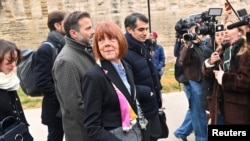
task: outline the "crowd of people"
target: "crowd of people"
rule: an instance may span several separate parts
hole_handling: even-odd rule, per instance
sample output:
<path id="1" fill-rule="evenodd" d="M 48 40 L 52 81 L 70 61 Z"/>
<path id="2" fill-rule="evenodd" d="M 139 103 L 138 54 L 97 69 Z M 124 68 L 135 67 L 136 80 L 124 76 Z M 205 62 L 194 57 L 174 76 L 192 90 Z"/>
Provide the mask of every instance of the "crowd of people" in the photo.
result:
<path id="1" fill-rule="evenodd" d="M 65 136 L 66 141 L 99 140 L 121 140 L 126 141 L 133 140 L 156 141 L 161 134 L 161 128 L 158 115 L 158 111 L 162 106 L 160 77 L 163 75 L 163 69 L 165 65 L 165 56 L 163 47 L 156 42 L 158 35 L 156 32 L 148 33 L 149 21 L 147 17 L 141 13 L 135 12 L 127 16 L 124 22 L 127 33 L 123 33 L 120 27 L 113 22 L 109 21 L 104 21 L 98 24 L 94 30 L 89 12 L 76 11 L 69 13 L 62 10 L 56 10 L 49 13 L 47 24 L 49 31 L 47 39 L 43 42 L 48 42 L 48 44 L 41 43 L 36 52 L 34 65 L 35 83 L 37 87 L 43 94 L 41 119 L 42 117 L 42 124 L 46 125 L 48 130 L 47 141 L 62 141 Z M 15 73 L 15 67 L 22 61 L 20 49 L 17 48 L 15 44 L 5 40 L 0 40 L 1 78 L 0 84 L 1 94 L 0 116 L 2 121 L 6 117 L 11 115 L 24 122 L 29 126 L 25 118 L 19 98 L 16 91 L 19 87 L 19 80 Z M 32 135 L 28 132 L 24 139 L 26 141 L 33 140 Z M 56 59 L 53 58 L 53 50 L 52 46 L 57 49 Z M 12 100 L 17 103 L 17 106 L 13 106 Z"/>
<path id="2" fill-rule="evenodd" d="M 133 12 L 124 19 L 125 34 L 120 27 L 111 21 L 101 21 L 94 30 L 89 12 L 76 11 L 69 13 L 58 9 L 48 14 L 48 20 L 47 24 L 49 31 L 46 41 L 52 44 L 58 51 L 55 61 L 53 57 L 53 51 L 49 44 L 41 44 L 37 50 L 35 68 L 36 85 L 43 95 L 41 119 L 48 129 L 47 141 L 63 141 L 64 136 L 67 141 L 101 141 L 105 140 L 120 141 L 157 141 L 162 131 L 158 114 L 158 110 L 162 107 L 161 79 L 165 68 L 165 59 L 164 48 L 157 41 L 158 33 L 153 31 L 149 34 L 149 20 L 143 13 Z M 250 78 L 250 49 L 247 38 L 250 27 L 236 27 L 228 30 L 227 26 L 235 22 L 226 19 L 224 23 L 224 30 L 216 32 L 212 35 L 198 34 L 196 30 L 201 24 L 191 20 L 186 32 L 178 36 L 174 48 L 174 56 L 179 57 L 178 61 L 184 68 L 184 75 L 187 81 L 183 86 L 188 101 L 189 107 L 182 124 L 173 133 L 177 138 L 186 141 L 188 136 L 194 131 L 196 141 L 208 141 L 207 128 L 208 124 L 218 125 L 229 124 L 250 124 L 249 88 Z M 14 116 L 28 125 L 17 92 L 19 85 L 19 80 L 15 73 L 15 68 L 22 60 L 20 51 L 14 43 L 1 39 L 0 46 L 0 121 L 9 116 Z M 32 141 L 33 137 L 28 131 L 24 137 L 24 141 Z M 187 34 L 195 36 L 190 39 L 182 38 Z M 232 11 L 224 11 L 228 14 Z"/>
<path id="3" fill-rule="evenodd" d="M 208 125 L 249 125 L 250 119 L 248 118 L 250 110 L 249 106 L 250 94 L 250 88 L 248 85 L 250 82 L 249 66 L 250 64 L 249 25 L 236 27 L 229 29 L 228 26 L 237 22 L 230 19 L 230 15 L 233 10 L 226 5 L 224 9 L 224 18 L 221 22 L 224 28 L 223 29 L 206 32 L 199 34 L 197 29 L 204 29 L 204 26 L 212 26 L 201 23 L 207 21 L 197 21 L 194 19 L 186 19 L 190 23 L 185 25 L 186 31 L 179 32 L 176 41 L 174 48 L 174 56 L 180 58 L 176 61 L 184 68 L 183 74 L 187 80 L 187 83 L 183 83 L 184 91 L 188 100 L 189 108 L 182 124 L 174 131 L 174 135 L 178 138 L 184 141 L 187 141 L 187 138 L 193 131 L 195 136 L 196 141 L 208 141 Z"/>

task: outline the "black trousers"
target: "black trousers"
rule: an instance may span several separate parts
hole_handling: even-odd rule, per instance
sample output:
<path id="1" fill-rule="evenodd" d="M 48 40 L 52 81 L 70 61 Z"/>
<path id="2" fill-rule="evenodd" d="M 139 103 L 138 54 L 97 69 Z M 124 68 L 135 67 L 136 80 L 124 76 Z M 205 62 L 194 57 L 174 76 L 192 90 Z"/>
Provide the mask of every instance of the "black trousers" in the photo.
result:
<path id="1" fill-rule="evenodd" d="M 48 137 L 47 135 L 48 141 L 63 141 L 64 131 L 63 132 L 62 122 L 61 118 L 58 118 L 58 121 L 55 121 L 58 123 L 51 125 L 47 125 L 48 127 Z"/>

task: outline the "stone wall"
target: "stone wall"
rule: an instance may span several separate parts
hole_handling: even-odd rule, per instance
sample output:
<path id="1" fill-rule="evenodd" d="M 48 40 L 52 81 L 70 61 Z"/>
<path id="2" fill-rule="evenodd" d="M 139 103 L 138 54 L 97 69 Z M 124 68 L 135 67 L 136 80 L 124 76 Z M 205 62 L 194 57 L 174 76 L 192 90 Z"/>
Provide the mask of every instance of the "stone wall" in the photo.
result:
<path id="1" fill-rule="evenodd" d="M 99 22 L 105 20 L 111 20 L 118 24 L 124 31 L 123 22 L 125 17 L 132 12 L 135 11 L 143 13 L 148 16 L 148 7 L 147 0 L 76 0 L 0 0 L 0 37 L 14 42 L 21 48 L 37 48 L 42 41 L 46 38 L 48 31 L 46 24 L 48 12 L 58 9 L 62 9 L 71 12 L 77 10 L 88 11 L 91 15 L 94 26 Z M 151 26 L 152 30 L 157 31 L 159 36 L 158 42 L 164 46 L 165 52 L 167 57 L 167 61 L 174 61 L 173 52 L 173 47 L 175 39 L 175 35 L 174 24 L 181 18 L 186 18 L 190 14 L 203 12 L 208 10 L 208 8 L 223 8 L 225 0 L 154 0 L 150 0 L 150 12 Z M 230 0 L 230 1 L 236 11 L 242 8 L 247 9 L 250 14 L 250 0 Z M 231 17 L 235 17 L 233 13 Z M 221 17 L 217 17 L 219 21 Z"/>

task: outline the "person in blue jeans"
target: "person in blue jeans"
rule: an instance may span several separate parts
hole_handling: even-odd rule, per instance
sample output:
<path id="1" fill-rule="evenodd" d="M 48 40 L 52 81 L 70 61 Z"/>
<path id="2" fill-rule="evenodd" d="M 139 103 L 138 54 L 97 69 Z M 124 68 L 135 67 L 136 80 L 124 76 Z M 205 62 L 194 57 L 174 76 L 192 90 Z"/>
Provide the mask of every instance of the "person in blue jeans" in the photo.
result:
<path id="1" fill-rule="evenodd" d="M 174 134 L 177 138 L 181 138 L 183 141 L 187 141 L 187 136 L 189 136 L 194 130 L 196 141 L 207 141 L 207 119 L 205 111 L 202 106 L 198 106 L 202 104 L 201 101 L 201 95 L 202 97 L 201 89 L 202 87 L 200 82 L 189 80 L 189 84 L 184 84 L 184 91 L 188 100 L 189 106 L 189 108 L 186 114 L 183 122 L 180 127 L 176 130 L 175 130 Z"/>
<path id="2" fill-rule="evenodd" d="M 207 141 L 207 118 L 205 110 L 202 104 L 202 70 L 201 72 L 202 67 L 201 67 L 203 62 L 201 58 L 202 58 L 203 49 L 202 47 L 204 35 L 197 35 L 194 39 L 182 42 L 182 46 L 183 46 L 180 51 L 180 57 L 179 62 L 184 68 L 184 76 L 188 79 L 188 83 L 184 85 L 184 91 L 186 94 L 189 105 L 189 108 L 187 112 L 183 122 L 179 128 L 178 128 L 174 131 L 174 135 L 184 141 L 187 141 L 187 136 L 188 136 L 194 131 L 196 141 Z M 195 26 L 191 26 L 189 30 L 191 33 L 195 33 L 194 28 L 195 30 Z"/>

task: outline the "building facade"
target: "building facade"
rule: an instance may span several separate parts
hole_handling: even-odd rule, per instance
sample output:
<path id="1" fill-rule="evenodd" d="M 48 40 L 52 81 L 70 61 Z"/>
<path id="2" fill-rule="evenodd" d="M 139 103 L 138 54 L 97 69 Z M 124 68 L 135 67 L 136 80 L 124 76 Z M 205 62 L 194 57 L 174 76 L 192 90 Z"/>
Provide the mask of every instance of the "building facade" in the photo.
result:
<path id="1" fill-rule="evenodd" d="M 151 22 L 151 29 L 157 32 L 159 36 L 158 42 L 164 46 L 165 52 L 167 57 L 166 61 L 174 61 L 173 48 L 175 40 L 175 31 L 174 26 L 179 19 L 185 19 L 188 15 L 196 13 L 201 13 L 208 10 L 210 8 L 223 8 L 225 0 L 149 0 L 0 0 L 0 37 L 14 42 L 21 48 L 29 48 L 36 49 L 39 45 L 46 37 L 48 33 L 48 29 L 46 24 L 47 20 L 47 15 L 49 12 L 57 9 L 64 10 L 71 12 L 76 10 L 87 11 L 91 14 L 94 26 L 99 22 L 105 20 L 111 20 L 117 23 L 124 31 L 124 18 L 130 13 L 135 11 L 143 13 L 149 17 Z M 250 10 L 250 0 L 230 0 L 233 7 L 236 10 L 243 8 Z M 215 18 L 220 20 L 221 16 Z M 231 17 L 235 16 L 233 12 Z"/>

